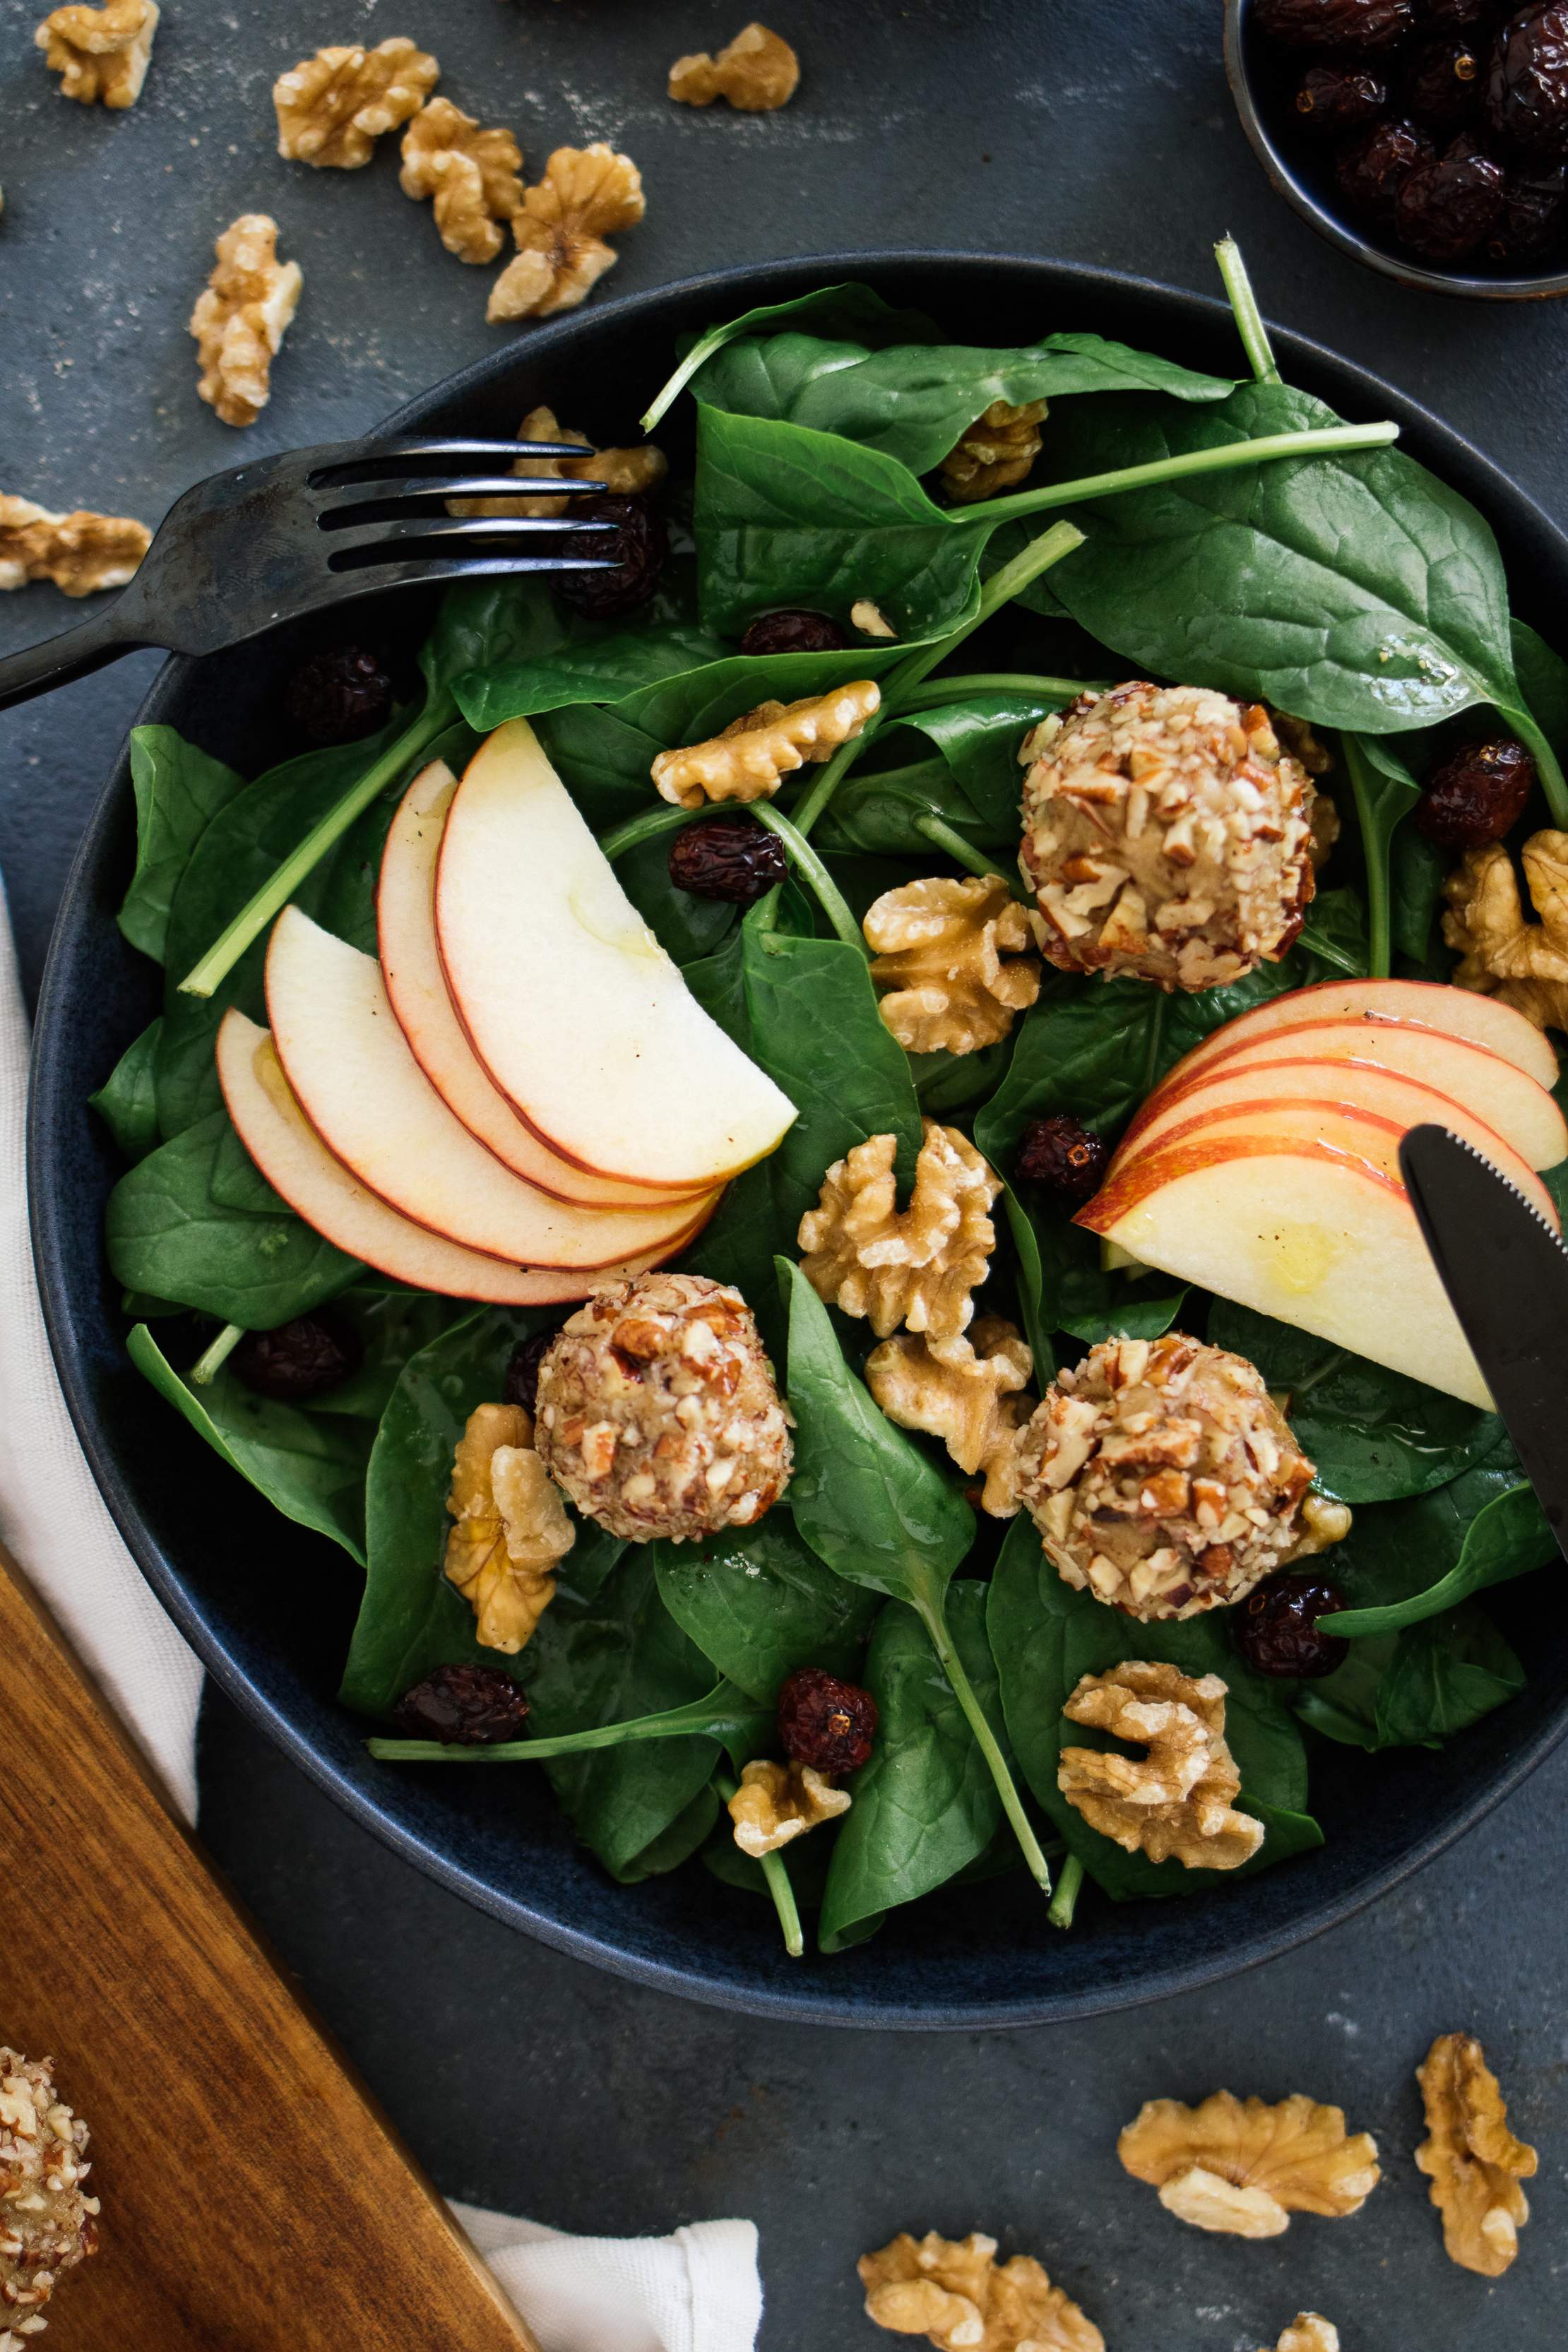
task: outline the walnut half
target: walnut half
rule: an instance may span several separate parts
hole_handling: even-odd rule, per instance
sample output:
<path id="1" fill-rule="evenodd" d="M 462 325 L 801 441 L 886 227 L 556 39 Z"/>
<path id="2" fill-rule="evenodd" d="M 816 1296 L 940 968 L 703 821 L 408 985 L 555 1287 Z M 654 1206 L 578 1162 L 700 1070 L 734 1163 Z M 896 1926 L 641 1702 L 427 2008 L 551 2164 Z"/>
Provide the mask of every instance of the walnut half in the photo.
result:
<path id="1" fill-rule="evenodd" d="M 1358 2210 L 1380 2178 L 1375 2143 L 1369 2134 L 1348 2135 L 1342 2110 L 1295 2094 L 1272 2105 L 1254 2096 L 1243 2101 L 1222 2090 L 1194 2108 L 1167 2098 L 1148 2102 L 1118 2138 L 1119 2159 L 1131 2177 L 1156 2187 L 1165 2210 L 1201 2229 L 1250 2238 L 1274 2237 L 1285 2231 L 1294 2210 L 1339 2219 Z"/>
<path id="2" fill-rule="evenodd" d="M 1224 1735 L 1226 1685 L 1216 1675 L 1190 1678 L 1171 1664 L 1129 1659 L 1102 1675 L 1085 1675 L 1062 1709 L 1068 1720 L 1143 1748 L 1144 1754 L 1131 1759 L 1113 1749 L 1063 1748 L 1058 1761 L 1058 1786 L 1091 1828 L 1130 1852 L 1142 1851 L 1156 1864 L 1174 1857 L 1186 1868 L 1233 1869 L 1251 1859 L 1264 1840 L 1263 1823 L 1233 1809 L 1241 1781 Z"/>
<path id="3" fill-rule="evenodd" d="M 521 441 L 566 441 L 579 446 L 584 453 L 581 458 L 518 458 L 510 470 L 520 477 L 562 480 L 568 487 L 576 480 L 604 481 L 608 495 L 639 497 L 657 486 L 668 470 L 663 452 L 652 444 L 625 448 L 595 449 L 584 434 L 561 425 L 550 407 L 540 405 L 524 417 L 515 436 Z M 569 495 L 545 495 L 457 499 L 447 501 L 447 512 L 454 516 L 496 516 L 555 517 L 569 510 Z"/>
<path id="4" fill-rule="evenodd" d="M 1104 2352 L 1103 2335 L 1034 2258 L 1020 2255 L 998 2265 L 996 2240 L 974 2231 L 962 2242 L 948 2242 L 932 2231 L 920 2241 L 902 2231 L 883 2248 L 861 2257 L 858 2268 L 866 2294 L 866 2313 L 879 2327 L 905 2336 L 923 2335 L 942 2352 Z"/>
<path id="5" fill-rule="evenodd" d="M 360 169 L 371 161 L 378 139 L 416 116 L 439 79 L 438 62 L 406 37 L 390 37 L 369 50 L 359 45 L 325 47 L 282 75 L 274 85 L 273 97 L 279 129 L 278 152 L 286 160 L 300 160 L 318 168 Z"/>
<path id="6" fill-rule="evenodd" d="M 469 1601 L 476 1618 L 475 1639 L 483 1646 L 513 1655 L 526 1644 L 554 1592 L 553 1570 L 576 1539 L 559 1494 L 533 1446 L 531 1416 L 520 1406 L 486 1403 L 470 1414 L 456 1453 L 447 1510 L 455 1522 L 446 1543 L 445 1575 Z"/>
<path id="7" fill-rule="evenodd" d="M 986 1316 L 977 1320 L 964 1338 L 947 1344 L 940 1359 L 932 1353 L 924 1334 L 900 1333 L 883 1340 L 867 1358 L 865 1379 L 877 1405 L 897 1424 L 941 1438 L 955 1464 L 969 1475 L 984 1475 L 981 1507 L 993 1517 L 1013 1517 L 1020 1507 L 1016 1486 L 1016 1434 L 1034 1409 L 1034 1399 L 1024 1394 L 1032 1370 L 1031 1349 L 1013 1325 L 1001 1317 Z"/>
<path id="8" fill-rule="evenodd" d="M 433 198 L 436 226 L 446 249 L 468 264 L 481 264 L 495 260 L 504 243 L 503 227 L 522 206 L 521 152 L 510 131 L 486 128 L 444 98 L 434 98 L 412 118 L 403 138 L 400 185 L 404 194 L 416 200 Z"/>
<path id="9" fill-rule="evenodd" d="M 224 423 L 239 428 L 253 424 L 268 401 L 270 363 L 297 310 L 303 277 L 297 262 L 279 263 L 276 251 L 278 224 L 267 215 L 240 215 L 216 242 L 216 264 L 191 315 L 189 331 L 197 341 L 201 372 L 197 392 Z"/>
<path id="10" fill-rule="evenodd" d="M 547 316 L 579 304 L 617 257 L 606 237 L 641 221 L 647 208 L 639 173 L 631 159 L 599 142 L 584 149 L 559 148 L 550 155 L 542 180 L 528 190 L 510 224 L 519 251 L 491 288 L 486 314 L 491 324 L 528 316 Z"/>
<path id="11" fill-rule="evenodd" d="M 1424 2100 L 1428 2136 L 1415 2152 L 1416 2167 L 1431 2179 L 1430 2200 L 1442 2216 L 1445 2248 L 1453 2263 L 1488 2277 L 1499 2277 L 1517 2257 L 1519 2230 L 1529 2219 L 1529 2203 L 1519 2182 L 1536 2175 L 1538 2152 L 1507 2128 L 1507 2106 L 1477 2039 L 1458 2032 L 1436 2037 L 1416 2074 Z"/>
<path id="12" fill-rule="evenodd" d="M 152 531 L 133 519 L 110 517 L 86 510 L 58 514 L 18 496 L 0 492 L 0 592 L 18 589 L 30 582 L 47 581 L 73 598 L 123 585 L 132 578 L 151 542 Z"/>
<path id="13" fill-rule="evenodd" d="M 1039 426 L 1047 414 L 1047 403 L 1044 399 L 1016 405 L 998 399 L 967 430 L 942 462 L 940 474 L 948 498 L 956 504 L 984 500 L 1017 485 L 1027 474 L 1042 445 Z"/>
<path id="14" fill-rule="evenodd" d="M 1280 2336 L 1274 2352 L 1342 2352 L 1338 2329 L 1321 2315 L 1314 2312 L 1300 2312 Z"/>
<path id="15" fill-rule="evenodd" d="M 1452 977 L 1458 986 L 1500 998 L 1541 1028 L 1568 1029 L 1568 832 L 1540 830 L 1524 843 L 1521 854 L 1529 894 L 1539 921 L 1527 919 L 1510 852 L 1501 843 L 1467 853 L 1445 887 L 1447 907 L 1442 924 L 1444 940 L 1461 957 Z"/>
<path id="16" fill-rule="evenodd" d="M 774 110 L 786 103 L 798 85 L 800 70 L 797 54 L 783 37 L 754 20 L 717 54 L 697 53 L 678 58 L 668 72 L 668 94 L 673 100 L 702 108 L 723 97 L 738 111 Z"/>
<path id="17" fill-rule="evenodd" d="M 49 69 L 62 75 L 60 95 L 83 103 L 100 102 L 110 110 L 125 110 L 134 104 L 143 87 L 161 11 L 155 0 L 110 0 L 102 7 L 77 5 L 58 7 L 37 27 L 34 37 Z"/>
<path id="18" fill-rule="evenodd" d="M 989 1212 L 1002 1183 L 963 1132 L 927 1119 L 909 1205 L 899 1210 L 895 1172 L 897 1139 L 891 1133 L 869 1138 L 828 1169 L 816 1207 L 805 1213 L 797 1230 L 803 1272 L 822 1298 L 848 1315 L 868 1318 L 878 1339 L 886 1339 L 900 1327 L 926 1335 L 938 1355 L 966 1330 L 973 1315 L 973 1291 L 986 1276 L 996 1234 Z"/>
<path id="19" fill-rule="evenodd" d="M 759 1858 L 785 1845 L 813 1828 L 850 1810 L 850 1792 L 837 1788 L 829 1777 L 795 1760 L 785 1764 L 758 1759 L 744 1766 L 736 1793 L 728 1802 L 736 1843 L 749 1857 Z"/>
<path id="20" fill-rule="evenodd" d="M 694 745 L 663 751 L 652 761 L 651 777 L 661 796 L 675 805 L 694 809 L 708 802 L 748 802 L 773 796 L 784 777 L 805 764 L 825 762 L 841 744 L 858 736 L 880 703 L 879 688 L 870 680 L 856 680 L 786 705 L 770 699 L 731 723 L 719 736 Z"/>
<path id="21" fill-rule="evenodd" d="M 945 1050 L 960 1056 L 998 1042 L 1010 1032 L 1016 1013 L 1036 1003 L 1041 976 L 1029 915 L 1001 877 L 919 879 L 884 893 L 868 910 L 861 928 L 873 952 L 872 977 L 881 993 L 879 1009 L 886 1026 L 909 1053 Z"/>

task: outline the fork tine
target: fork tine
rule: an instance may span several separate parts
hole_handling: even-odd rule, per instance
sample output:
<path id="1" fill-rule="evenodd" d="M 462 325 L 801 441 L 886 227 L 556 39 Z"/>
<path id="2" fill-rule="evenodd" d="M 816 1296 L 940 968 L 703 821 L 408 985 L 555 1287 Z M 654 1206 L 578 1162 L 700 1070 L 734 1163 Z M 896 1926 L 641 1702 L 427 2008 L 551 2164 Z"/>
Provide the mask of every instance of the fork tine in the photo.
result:
<path id="1" fill-rule="evenodd" d="M 569 497 L 605 491 L 606 485 L 600 482 L 483 475 L 463 476 L 432 483 L 392 481 L 373 489 L 371 496 L 324 507 L 318 516 L 320 526 L 331 530 L 343 528 L 357 516 L 369 520 L 376 509 L 392 504 L 445 502 L 456 498 L 486 498 Z M 363 489 L 373 488 L 363 484 L 353 487 Z M 588 528 L 585 521 L 573 527 Z"/>
<path id="2" fill-rule="evenodd" d="M 457 549 L 447 558 L 436 548 L 418 558 L 399 562 L 370 554 L 366 560 L 356 562 L 351 550 L 335 550 L 327 564 L 339 595 L 354 597 L 417 585 L 447 585 L 455 579 L 483 576 L 555 575 L 570 571 L 593 571 L 616 568 L 612 562 L 596 559 L 562 557 L 544 554 L 528 555 Z"/>
<path id="3" fill-rule="evenodd" d="M 333 569 L 339 553 L 363 561 L 383 560 L 403 550 L 424 551 L 432 541 L 454 544 L 476 539 L 506 542 L 565 532 L 579 536 L 616 531 L 618 526 L 611 522 L 576 522 L 568 518 L 451 518 L 441 516 L 378 522 L 361 530 L 351 539 L 339 539 L 333 555 Z M 542 560 L 567 561 L 564 557 Z"/>
<path id="4" fill-rule="evenodd" d="M 433 471 L 447 465 L 471 465 L 478 460 L 531 457 L 579 460 L 587 453 L 583 445 L 556 442 L 454 437 L 427 439 L 402 438 L 389 440 L 363 455 L 318 467 L 307 477 L 310 488 L 329 487 L 388 477 L 399 464 L 417 463 L 424 471 Z"/>

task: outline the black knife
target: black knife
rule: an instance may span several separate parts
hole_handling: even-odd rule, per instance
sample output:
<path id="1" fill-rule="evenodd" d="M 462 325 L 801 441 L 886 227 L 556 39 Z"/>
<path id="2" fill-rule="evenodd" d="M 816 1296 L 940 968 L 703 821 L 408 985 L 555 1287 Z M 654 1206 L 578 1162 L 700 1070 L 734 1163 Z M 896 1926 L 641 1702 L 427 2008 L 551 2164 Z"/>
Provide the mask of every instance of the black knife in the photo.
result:
<path id="1" fill-rule="evenodd" d="M 1400 1163 L 1408 1194 L 1440 1277 L 1559 1547 L 1568 1556 L 1568 1248 L 1537 1209 L 1475 1149 L 1439 1126 L 1427 1124 L 1411 1129 L 1399 1145 Z"/>

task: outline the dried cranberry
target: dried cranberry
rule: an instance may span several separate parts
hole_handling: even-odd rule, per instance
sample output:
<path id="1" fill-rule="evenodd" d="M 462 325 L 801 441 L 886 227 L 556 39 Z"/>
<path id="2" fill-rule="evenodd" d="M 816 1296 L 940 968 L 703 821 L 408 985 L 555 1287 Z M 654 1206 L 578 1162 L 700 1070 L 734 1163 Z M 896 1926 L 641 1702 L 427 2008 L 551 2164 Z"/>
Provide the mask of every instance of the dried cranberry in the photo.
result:
<path id="1" fill-rule="evenodd" d="M 1373 218 L 1384 220 L 1392 218 L 1399 189 L 1405 176 L 1416 165 L 1433 158 L 1434 149 L 1422 132 L 1407 121 L 1397 119 L 1378 123 L 1342 150 L 1335 163 L 1336 180 L 1345 199 Z"/>
<path id="2" fill-rule="evenodd" d="M 1545 4 L 1525 8 L 1509 19 L 1498 35 L 1491 58 L 1487 93 L 1487 117 L 1494 132 L 1521 151 L 1555 157 L 1568 154 L 1568 6 L 1563 0 L 1545 0 Z"/>
<path id="3" fill-rule="evenodd" d="M 1407 36 L 1415 22 L 1415 0 L 1257 0 L 1254 15 L 1259 29 L 1285 45 L 1296 47 L 1372 53 L 1389 48 Z"/>
<path id="4" fill-rule="evenodd" d="M 785 609 L 760 616 L 746 630 L 740 643 L 740 653 L 746 656 L 847 650 L 853 641 L 847 632 L 830 617 L 812 611 Z"/>
<path id="5" fill-rule="evenodd" d="M 1350 1643 L 1345 1638 L 1317 1629 L 1317 1618 L 1345 1606 L 1341 1588 L 1326 1576 L 1310 1570 L 1277 1573 L 1267 1578 L 1234 1610 L 1232 1630 L 1236 1647 L 1255 1671 L 1267 1675 L 1310 1678 L 1331 1674 L 1349 1656 Z"/>
<path id="6" fill-rule="evenodd" d="M 1504 173 L 1501 165 L 1478 151 L 1463 134 L 1439 159 L 1415 167 L 1401 183 L 1394 210 L 1394 231 L 1402 243 L 1427 261 L 1450 267 L 1476 251 L 1492 233 L 1503 213 Z"/>
<path id="7" fill-rule="evenodd" d="M 353 1325 L 340 1312 L 323 1307 L 268 1330 L 249 1332 L 232 1350 L 227 1362 L 240 1381 L 256 1393 L 275 1401 L 301 1403 L 339 1385 L 359 1369 L 363 1354 L 363 1343 Z"/>
<path id="8" fill-rule="evenodd" d="M 788 877 L 788 861 L 779 838 L 753 820 L 710 817 L 695 821 L 676 833 L 668 856 L 668 876 L 676 887 L 699 897 L 748 906 Z"/>
<path id="9" fill-rule="evenodd" d="M 1539 263 L 1557 256 L 1568 239 L 1568 165 L 1562 163 L 1535 163 L 1507 173 L 1502 215 L 1486 247 L 1490 257 L 1500 262 Z"/>
<path id="10" fill-rule="evenodd" d="M 288 719 L 313 745 L 325 746 L 357 740 L 384 725 L 392 706 L 392 680 L 376 654 L 363 647 L 339 646 L 316 655 L 299 667 L 285 689 L 284 707 Z"/>
<path id="11" fill-rule="evenodd" d="M 441 1664 L 405 1693 L 391 1711 L 391 1721 L 401 1736 L 463 1746 L 488 1745 L 521 1738 L 530 1711 L 527 1698 L 519 1685 L 500 1668 L 476 1664 Z"/>
<path id="12" fill-rule="evenodd" d="M 537 1411 L 537 1391 L 540 1365 L 558 1334 L 552 1331 L 538 1334 L 516 1346 L 510 1354 L 504 1377 L 504 1402 L 521 1408 L 531 1415 Z"/>
<path id="13" fill-rule="evenodd" d="M 860 1769 L 870 1757 L 879 1721 L 879 1706 L 868 1690 L 814 1667 L 804 1667 L 789 1675 L 778 1692 L 777 1727 L 785 1754 L 796 1762 L 824 1774 L 844 1774 Z"/>
<path id="14" fill-rule="evenodd" d="M 1418 20 L 1423 29 L 1465 31 L 1501 14 L 1498 0 L 1417 0 Z"/>
<path id="15" fill-rule="evenodd" d="M 1024 1180 L 1044 1185 L 1068 1201 L 1086 1202 L 1098 1189 L 1110 1151 L 1103 1139 L 1068 1113 L 1055 1113 L 1030 1122 L 1024 1131 L 1016 1164 L 1016 1173 Z"/>
<path id="16" fill-rule="evenodd" d="M 1535 764 L 1525 746 L 1511 738 L 1465 744 L 1426 777 L 1414 814 L 1418 829 L 1439 847 L 1456 850 L 1479 848 L 1501 839 L 1521 818 L 1536 779 Z"/>
<path id="17" fill-rule="evenodd" d="M 1451 131 L 1460 127 L 1477 110 L 1485 83 L 1478 47 L 1460 37 L 1424 44 L 1414 55 L 1400 83 L 1400 102 L 1405 112 L 1416 122 L 1432 130 Z"/>
<path id="18" fill-rule="evenodd" d="M 1372 71 L 1351 67 L 1328 65 L 1309 68 L 1297 89 L 1293 105 L 1303 127 L 1318 139 L 1340 138 L 1373 121 L 1387 103 L 1387 86 Z"/>
<path id="19" fill-rule="evenodd" d="M 606 494 L 584 499 L 572 509 L 575 518 L 584 521 L 605 521 L 617 526 L 614 533 L 595 532 L 578 538 L 565 533 L 558 542 L 560 552 L 613 561 L 613 569 L 563 572 L 553 583 L 557 598 L 579 613 L 595 618 L 614 617 L 640 606 L 653 595 L 669 551 L 664 520 L 642 499 Z"/>

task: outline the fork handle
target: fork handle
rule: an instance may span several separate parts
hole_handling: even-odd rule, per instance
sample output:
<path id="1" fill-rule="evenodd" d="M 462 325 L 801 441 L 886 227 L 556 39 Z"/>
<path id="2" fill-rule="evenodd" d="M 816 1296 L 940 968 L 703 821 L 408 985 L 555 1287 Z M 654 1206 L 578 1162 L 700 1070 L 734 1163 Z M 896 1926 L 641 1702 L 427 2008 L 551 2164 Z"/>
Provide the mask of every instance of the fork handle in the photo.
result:
<path id="1" fill-rule="evenodd" d="M 35 646 L 0 658 L 0 710 L 88 674 L 146 643 L 146 639 L 131 632 L 119 615 L 122 600 L 118 598 L 105 611 L 76 627 Z"/>

